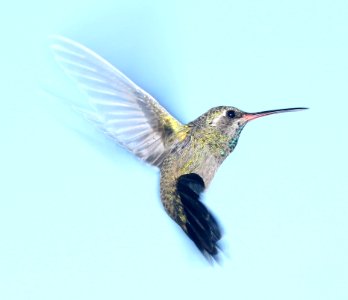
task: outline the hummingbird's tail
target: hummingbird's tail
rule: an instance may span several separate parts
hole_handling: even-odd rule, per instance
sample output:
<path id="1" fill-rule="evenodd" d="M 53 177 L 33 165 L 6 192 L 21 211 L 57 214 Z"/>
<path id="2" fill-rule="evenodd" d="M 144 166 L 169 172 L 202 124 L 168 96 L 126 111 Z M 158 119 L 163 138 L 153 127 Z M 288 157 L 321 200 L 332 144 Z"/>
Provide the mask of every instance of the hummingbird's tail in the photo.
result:
<path id="1" fill-rule="evenodd" d="M 181 200 L 184 209 L 186 221 L 183 228 L 186 233 L 195 244 L 205 257 L 209 260 L 212 258 L 216 260 L 219 250 L 218 242 L 222 236 L 221 229 L 216 219 L 206 207 L 199 199 L 201 193 L 205 190 L 205 185 L 202 177 L 195 173 L 191 173 L 180 176 L 177 182 L 177 192 Z"/>

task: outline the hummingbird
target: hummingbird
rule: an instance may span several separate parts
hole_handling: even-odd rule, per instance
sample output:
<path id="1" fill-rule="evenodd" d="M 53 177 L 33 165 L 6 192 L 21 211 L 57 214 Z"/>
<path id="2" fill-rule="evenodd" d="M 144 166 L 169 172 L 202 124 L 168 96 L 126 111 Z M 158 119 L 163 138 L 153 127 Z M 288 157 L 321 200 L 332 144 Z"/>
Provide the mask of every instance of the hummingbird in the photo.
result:
<path id="1" fill-rule="evenodd" d="M 241 132 L 247 123 L 258 118 L 274 114 L 299 111 L 308 108 L 302 107 L 269 110 L 253 113 L 249 113 L 231 106 L 219 106 L 211 109 L 188 124 L 183 124 L 175 118 L 149 94 L 138 86 L 112 65 L 91 50 L 76 42 L 65 37 L 55 36 L 51 45 L 55 58 L 69 76 L 76 80 L 79 85 L 89 96 L 90 110 L 80 110 L 85 117 L 89 120 L 108 137 L 147 163 L 158 168 L 160 172 L 160 197 L 165 211 L 181 228 L 208 260 L 217 260 L 221 250 L 220 241 L 222 237 L 222 229 L 217 219 L 202 201 L 202 194 L 210 184 L 218 168 L 235 149 Z"/>

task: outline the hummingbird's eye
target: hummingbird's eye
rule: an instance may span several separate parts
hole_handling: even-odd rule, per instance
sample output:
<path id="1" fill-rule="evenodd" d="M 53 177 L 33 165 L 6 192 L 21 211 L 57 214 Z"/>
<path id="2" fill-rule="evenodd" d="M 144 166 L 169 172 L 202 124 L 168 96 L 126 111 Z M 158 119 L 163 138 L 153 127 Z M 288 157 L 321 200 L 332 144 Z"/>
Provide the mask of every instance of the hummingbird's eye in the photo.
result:
<path id="1" fill-rule="evenodd" d="M 234 118 L 236 114 L 235 115 L 235 111 L 231 110 L 228 110 L 226 113 L 226 115 L 227 117 L 232 119 L 233 118 Z"/>

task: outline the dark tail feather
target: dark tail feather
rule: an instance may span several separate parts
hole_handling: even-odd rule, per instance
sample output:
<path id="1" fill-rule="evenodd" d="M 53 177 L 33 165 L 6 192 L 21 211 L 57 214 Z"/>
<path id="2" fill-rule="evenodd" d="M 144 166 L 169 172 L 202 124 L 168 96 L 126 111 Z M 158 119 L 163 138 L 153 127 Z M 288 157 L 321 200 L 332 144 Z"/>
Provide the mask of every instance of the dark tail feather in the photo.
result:
<path id="1" fill-rule="evenodd" d="M 213 257 L 215 260 L 219 250 L 218 243 L 222 236 L 220 227 L 216 219 L 199 199 L 201 194 L 205 188 L 204 180 L 198 174 L 191 173 L 180 176 L 177 183 L 177 191 L 183 205 L 187 221 L 186 225 L 187 231 L 186 233 L 202 253 L 204 255 L 208 258 Z"/>

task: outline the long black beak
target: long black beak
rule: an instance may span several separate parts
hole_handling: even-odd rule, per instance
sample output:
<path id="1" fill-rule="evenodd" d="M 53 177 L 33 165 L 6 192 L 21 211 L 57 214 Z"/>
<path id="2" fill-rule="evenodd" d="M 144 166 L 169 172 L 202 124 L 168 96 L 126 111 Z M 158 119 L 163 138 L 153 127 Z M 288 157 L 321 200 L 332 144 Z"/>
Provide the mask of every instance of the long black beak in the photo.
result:
<path id="1" fill-rule="evenodd" d="M 264 111 L 253 113 L 244 113 L 246 114 L 242 117 L 244 118 L 248 121 L 265 116 L 279 113 L 292 112 L 308 109 L 309 108 L 302 107 L 299 107 L 295 108 L 291 108 L 272 110 Z"/>

